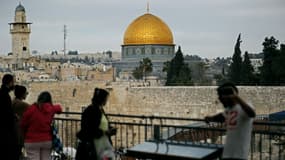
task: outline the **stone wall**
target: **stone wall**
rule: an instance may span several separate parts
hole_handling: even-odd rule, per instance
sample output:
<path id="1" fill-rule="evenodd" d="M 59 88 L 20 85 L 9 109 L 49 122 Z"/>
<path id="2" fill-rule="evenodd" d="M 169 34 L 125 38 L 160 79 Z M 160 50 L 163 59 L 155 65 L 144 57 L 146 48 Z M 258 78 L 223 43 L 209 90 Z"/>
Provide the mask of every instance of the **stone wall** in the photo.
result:
<path id="1" fill-rule="evenodd" d="M 100 87 L 107 88 L 110 92 L 110 98 L 106 108 L 106 112 L 111 113 L 125 114 L 144 115 L 167 116 L 180 117 L 201 118 L 209 114 L 213 114 L 222 111 L 223 107 L 219 102 L 216 95 L 216 86 L 204 86 L 182 87 L 130 87 L 127 85 L 121 85 L 105 86 L 105 83 L 88 81 L 72 81 L 68 82 L 44 82 L 30 83 L 28 86 L 30 94 L 26 100 L 31 103 L 36 101 L 38 94 L 42 91 L 47 90 L 51 92 L 55 103 L 61 103 L 64 108 L 68 107 L 70 111 L 81 111 L 81 107 L 86 106 L 90 103 L 93 93 L 95 87 Z M 249 101 L 254 105 L 258 114 L 265 114 L 282 110 L 285 110 L 285 87 L 265 87 L 253 86 L 247 87 L 239 86 L 240 96 Z M 73 90 L 76 89 L 75 97 L 73 95 Z"/>
<path id="2" fill-rule="evenodd" d="M 29 94 L 27 98 L 27 102 L 32 103 L 33 103 L 37 100 L 37 96 L 43 91 L 48 91 L 52 94 L 53 102 L 55 103 L 59 103 L 65 108 L 69 107 L 69 111 L 74 111 L 81 112 L 82 107 L 86 106 L 86 105 L 90 104 L 93 93 L 95 87 L 99 87 L 103 86 L 102 83 L 95 82 L 89 81 L 71 81 L 67 82 L 34 82 L 27 85 L 29 92 Z M 73 92 L 74 88 L 76 91 L 73 97 Z"/>
<path id="3" fill-rule="evenodd" d="M 162 116 L 187 117 L 196 118 L 203 117 L 206 115 L 219 112 L 223 110 L 223 108 L 217 98 L 216 91 L 216 86 L 206 86 L 200 87 L 194 86 L 196 87 L 160 87 L 130 88 L 113 88 L 113 96 L 112 103 L 109 104 L 109 110 L 113 112 L 135 114 L 153 115 Z M 254 105 L 258 114 L 265 114 L 282 110 L 285 110 L 285 87 L 239 87 L 240 96 Z"/>

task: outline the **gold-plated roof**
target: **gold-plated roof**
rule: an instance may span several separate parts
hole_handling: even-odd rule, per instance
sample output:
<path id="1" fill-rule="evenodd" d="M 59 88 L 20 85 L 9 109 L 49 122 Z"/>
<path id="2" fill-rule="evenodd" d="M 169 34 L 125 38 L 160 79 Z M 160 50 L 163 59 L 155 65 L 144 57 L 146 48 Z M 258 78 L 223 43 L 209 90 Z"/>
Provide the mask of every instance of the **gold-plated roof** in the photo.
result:
<path id="1" fill-rule="evenodd" d="M 172 33 L 167 24 L 163 22 L 160 18 L 149 13 L 147 13 L 137 18 L 130 24 L 125 32 L 124 37 L 124 41 L 123 45 L 131 45 L 150 44 L 156 44 L 173 45 L 173 38 Z"/>

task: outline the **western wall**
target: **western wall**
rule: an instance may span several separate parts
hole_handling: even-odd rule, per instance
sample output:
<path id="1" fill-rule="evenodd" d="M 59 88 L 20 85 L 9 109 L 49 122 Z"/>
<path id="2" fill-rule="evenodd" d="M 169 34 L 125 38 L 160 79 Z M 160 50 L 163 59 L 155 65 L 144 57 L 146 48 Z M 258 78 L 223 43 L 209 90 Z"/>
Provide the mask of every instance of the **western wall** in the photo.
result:
<path id="1" fill-rule="evenodd" d="M 90 103 L 92 96 L 95 87 L 107 88 L 111 92 L 109 100 L 105 109 L 107 113 L 122 114 L 145 115 L 180 117 L 195 118 L 201 118 L 209 114 L 213 114 L 223 110 L 222 106 L 219 102 L 216 95 L 216 86 L 200 86 L 178 87 L 129 87 L 132 85 L 122 84 L 114 84 L 106 86 L 104 82 L 84 81 L 70 81 L 66 82 L 35 82 L 27 84 L 30 93 L 27 98 L 27 102 L 32 103 L 36 101 L 38 94 L 42 91 L 48 91 L 52 94 L 54 103 L 61 103 L 65 111 L 80 112 L 82 111 L 82 107 L 86 106 Z M 239 86 L 240 96 L 246 100 L 250 101 L 255 106 L 257 114 L 266 114 L 283 110 L 285 110 L 285 87 L 275 86 L 268 87 L 266 86 Z"/>

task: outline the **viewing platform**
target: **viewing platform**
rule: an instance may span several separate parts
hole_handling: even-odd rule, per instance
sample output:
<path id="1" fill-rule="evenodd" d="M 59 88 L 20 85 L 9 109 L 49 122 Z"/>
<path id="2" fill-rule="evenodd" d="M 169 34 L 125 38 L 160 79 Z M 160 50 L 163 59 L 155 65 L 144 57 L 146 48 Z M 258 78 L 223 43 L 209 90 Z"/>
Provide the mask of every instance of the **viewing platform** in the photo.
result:
<path id="1" fill-rule="evenodd" d="M 112 139 L 117 159 L 126 159 L 126 160 L 138 158 L 147 159 L 214 159 L 220 157 L 225 139 L 225 128 L 224 124 L 212 122 L 208 124 L 202 119 L 174 117 L 150 116 L 136 115 L 108 114 L 111 126 L 118 128 L 117 133 Z M 250 153 L 248 159 L 251 160 L 285 160 L 285 124 L 283 119 L 275 119 L 280 116 L 281 112 L 277 115 L 265 115 L 257 116 L 254 122 L 254 127 L 252 133 Z M 77 143 L 76 134 L 80 129 L 80 123 L 81 113 L 69 112 L 65 112 L 55 118 L 64 147 L 72 148 L 76 148 Z"/>

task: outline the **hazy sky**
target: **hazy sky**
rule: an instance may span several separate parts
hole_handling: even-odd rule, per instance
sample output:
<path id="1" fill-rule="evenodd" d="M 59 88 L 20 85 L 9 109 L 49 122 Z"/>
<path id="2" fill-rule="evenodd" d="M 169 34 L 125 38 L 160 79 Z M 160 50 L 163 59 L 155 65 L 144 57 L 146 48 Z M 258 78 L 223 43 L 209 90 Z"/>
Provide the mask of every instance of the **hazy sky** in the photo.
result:
<path id="1" fill-rule="evenodd" d="M 123 40 L 124 33 L 128 25 L 136 18 L 146 13 L 147 2 L 149 1 L 150 5 L 150 13 L 159 17 L 169 26 L 172 31 L 176 47 L 180 45 L 184 54 L 195 54 L 207 58 L 232 56 L 234 44 L 239 33 L 242 33 L 242 41 L 241 48 L 242 52 L 247 51 L 255 53 L 262 51 L 262 43 L 266 36 L 273 36 L 282 43 L 285 43 L 285 0 L 21 0 L 22 5 L 26 8 L 27 21 L 32 22 L 32 32 L 30 36 L 30 46 L 31 50 L 37 50 L 41 52 L 49 53 L 53 50 L 63 50 L 63 26 L 67 24 L 67 49 L 82 52 L 100 52 L 108 50 L 116 51 L 120 51 Z M 6 54 L 11 51 L 11 36 L 9 33 L 9 23 L 14 21 L 15 8 L 19 4 L 19 0 L 0 0 L 0 54 Z"/>

